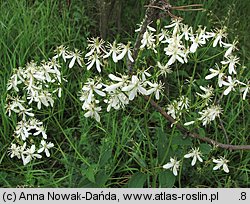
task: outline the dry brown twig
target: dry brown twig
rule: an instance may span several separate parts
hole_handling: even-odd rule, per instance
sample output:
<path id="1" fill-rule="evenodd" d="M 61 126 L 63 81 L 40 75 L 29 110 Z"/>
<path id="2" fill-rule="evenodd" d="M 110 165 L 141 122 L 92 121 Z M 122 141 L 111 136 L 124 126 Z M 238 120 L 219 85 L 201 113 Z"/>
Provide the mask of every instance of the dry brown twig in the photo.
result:
<path id="1" fill-rule="evenodd" d="M 177 10 L 191 10 L 191 8 L 192 7 L 199 7 L 203 5 L 199 4 L 196 4 L 184 6 L 177 7 L 173 7 L 165 0 L 151 0 L 149 6 L 146 6 L 147 8 L 144 20 L 140 31 L 137 37 L 134 49 L 132 55 L 135 60 L 134 62 L 132 62 L 128 61 L 128 66 L 129 74 L 131 75 L 133 71 L 133 67 L 137 58 L 138 57 L 139 49 L 141 44 L 141 40 L 143 35 L 146 30 L 147 26 L 153 19 L 158 9 L 165 11 L 166 11 L 169 16 L 173 17 L 177 17 L 170 13 L 170 11 L 174 9 Z M 145 100 L 149 101 L 152 106 L 167 120 L 172 124 L 175 124 L 176 128 L 181 132 L 187 137 L 191 137 L 199 140 L 203 142 L 206 142 L 216 147 L 219 147 L 224 149 L 233 150 L 250 150 L 250 145 L 234 145 L 221 143 L 215 140 L 211 139 L 207 137 L 203 137 L 198 134 L 191 131 L 190 131 L 179 123 L 173 118 L 169 115 L 167 113 L 164 109 L 153 100 L 148 97 L 149 96 L 144 96 Z M 195 8 L 197 9 L 192 9 L 193 10 L 203 10 L 200 8 Z"/>

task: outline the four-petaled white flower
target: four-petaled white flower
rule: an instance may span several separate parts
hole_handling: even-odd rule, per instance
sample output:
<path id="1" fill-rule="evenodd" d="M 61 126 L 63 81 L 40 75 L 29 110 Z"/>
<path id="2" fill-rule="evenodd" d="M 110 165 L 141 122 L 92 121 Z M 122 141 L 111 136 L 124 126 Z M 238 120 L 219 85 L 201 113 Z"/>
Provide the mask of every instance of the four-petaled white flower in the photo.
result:
<path id="1" fill-rule="evenodd" d="M 95 53 L 87 58 L 88 62 L 86 63 L 87 67 L 87 70 L 90 70 L 93 66 L 95 63 L 97 71 L 100 73 L 101 71 L 101 66 L 103 66 L 102 62 L 100 61 L 100 57 L 95 51 Z"/>
<path id="2" fill-rule="evenodd" d="M 173 174 L 176 176 L 178 175 L 178 171 L 180 166 L 180 161 L 179 161 L 175 158 L 170 158 L 170 162 L 166 163 L 168 164 L 163 165 L 164 170 L 165 169 L 168 169 L 172 170 Z"/>
<path id="3" fill-rule="evenodd" d="M 193 157 L 191 164 L 193 167 L 196 163 L 197 159 L 201 162 L 203 162 L 203 159 L 201 157 L 202 155 L 200 151 L 199 152 L 199 148 L 195 148 L 193 149 L 192 147 L 192 151 L 189 153 L 185 155 L 184 154 L 184 158 L 188 158 Z"/>
<path id="4" fill-rule="evenodd" d="M 151 87 L 148 91 L 147 89 L 147 94 L 145 95 L 151 95 L 149 94 L 155 93 L 155 97 L 157 101 L 158 100 L 160 99 L 160 92 L 162 91 L 163 87 L 162 83 L 161 82 L 159 83 L 152 83 L 149 81 L 147 81 L 147 84 Z"/>
<path id="5" fill-rule="evenodd" d="M 117 60 L 119 60 L 123 59 L 127 52 L 128 59 L 132 62 L 134 62 L 134 60 L 132 56 L 132 53 L 130 49 L 130 43 L 129 41 L 127 45 L 122 44 L 120 45 L 121 53 L 117 56 Z"/>
<path id="6" fill-rule="evenodd" d="M 22 156 L 23 162 L 24 165 L 28 164 L 31 160 L 35 158 L 39 158 L 39 159 L 43 157 L 39 154 L 38 153 L 34 153 L 36 152 L 36 148 L 35 145 L 33 145 L 28 149 L 27 149 L 24 151 Z"/>
<path id="7" fill-rule="evenodd" d="M 49 149 L 55 146 L 54 145 L 54 144 L 50 142 L 48 143 L 45 142 L 47 141 L 41 140 L 41 148 L 36 152 L 40 153 L 44 151 L 47 157 L 50 157 L 50 154 Z"/>
<path id="8" fill-rule="evenodd" d="M 99 101 L 95 101 L 95 102 L 88 104 L 86 104 L 85 109 L 88 110 L 84 115 L 86 118 L 89 117 L 93 118 L 98 122 L 100 122 L 100 117 L 99 112 L 101 111 L 101 107 L 96 107 L 96 104 L 100 102 Z"/>
<path id="9" fill-rule="evenodd" d="M 221 61 L 221 64 L 226 65 L 228 65 L 229 73 L 231 75 L 233 74 L 231 73 L 236 74 L 237 74 L 235 70 L 236 64 L 239 64 L 239 58 L 235 56 L 231 55 L 226 57 L 227 60 Z"/>
<path id="10" fill-rule="evenodd" d="M 68 54 L 67 49 L 68 48 L 62 45 L 59 46 L 53 51 L 57 54 L 52 58 L 56 59 L 62 56 L 63 59 L 66 63 L 66 57 Z"/>
<path id="11" fill-rule="evenodd" d="M 220 106 L 216 105 L 210 105 L 212 106 L 208 107 L 200 112 L 198 113 L 202 116 L 198 119 L 201 120 L 203 122 L 203 126 L 205 126 L 211 122 L 211 121 L 215 120 L 216 117 L 220 117 L 220 115 L 222 112 L 222 108 Z"/>
<path id="12" fill-rule="evenodd" d="M 103 90 L 109 92 L 114 91 L 119 88 L 123 86 L 127 81 L 128 80 L 128 76 L 126 75 L 124 75 L 120 77 L 118 77 L 113 74 L 110 74 L 108 75 L 111 80 L 118 82 L 119 83 L 112 84 L 108 86 L 105 86 L 107 87 Z"/>
<path id="13" fill-rule="evenodd" d="M 221 168 L 222 167 L 224 171 L 224 172 L 229 173 L 229 169 L 227 163 L 230 161 L 224 158 L 226 157 L 221 157 L 218 159 L 213 159 L 213 162 L 217 164 L 215 165 L 217 166 L 213 167 L 213 170 L 217 170 Z"/>
<path id="14" fill-rule="evenodd" d="M 140 47 L 141 49 L 145 47 L 147 47 L 149 49 L 153 49 L 155 53 L 157 51 L 154 49 L 156 45 L 155 44 L 155 36 L 150 31 L 146 31 L 143 35 L 143 37 L 141 41 L 141 45 Z"/>
<path id="15" fill-rule="evenodd" d="M 20 150 L 20 146 L 16 146 L 18 145 L 12 143 L 10 148 L 8 150 L 8 155 L 9 153 L 11 158 L 12 158 L 16 156 L 19 160 L 21 157 Z"/>
<path id="16" fill-rule="evenodd" d="M 239 82 L 238 80 L 234 78 L 233 80 L 231 76 L 228 76 L 227 81 L 228 82 L 224 81 L 222 82 L 224 86 L 228 86 L 227 88 L 223 93 L 224 95 L 228 95 L 232 90 L 235 91 L 235 86 L 237 86 Z"/>
<path id="17" fill-rule="evenodd" d="M 142 94 L 142 95 L 146 95 L 147 93 L 146 89 L 143 86 L 143 82 L 140 80 L 139 79 L 135 74 L 134 76 L 133 74 L 132 79 L 129 85 L 122 88 L 122 91 L 127 92 L 128 92 L 129 98 L 129 100 L 133 100 L 137 95 L 138 92 Z"/>
<path id="18" fill-rule="evenodd" d="M 225 74 L 223 73 L 223 69 L 222 71 L 216 63 L 215 67 L 216 65 L 217 70 L 211 68 L 208 70 L 212 73 L 208 75 L 204 78 L 207 80 L 211 79 L 217 76 L 218 76 L 218 83 L 219 87 L 222 87 L 223 83 L 223 78 Z"/>
<path id="19" fill-rule="evenodd" d="M 157 62 L 157 66 L 159 67 L 160 71 L 160 75 L 164 75 L 166 78 L 166 75 L 172 73 L 173 72 L 169 66 L 168 64 L 163 65 L 159 62 Z"/>
<path id="20" fill-rule="evenodd" d="M 71 62 L 69 64 L 69 68 L 72 68 L 74 65 L 76 60 L 80 67 L 81 66 L 82 68 L 82 60 L 83 62 L 82 56 L 82 52 L 81 52 L 77 49 L 76 48 L 74 52 L 71 52 L 65 57 L 71 59 Z"/>

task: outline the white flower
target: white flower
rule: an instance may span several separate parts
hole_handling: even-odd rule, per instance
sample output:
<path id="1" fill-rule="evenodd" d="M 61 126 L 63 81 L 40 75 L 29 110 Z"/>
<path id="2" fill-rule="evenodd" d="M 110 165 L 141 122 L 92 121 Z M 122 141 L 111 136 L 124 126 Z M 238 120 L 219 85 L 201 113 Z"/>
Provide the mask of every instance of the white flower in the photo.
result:
<path id="1" fill-rule="evenodd" d="M 89 70 L 94 66 L 92 65 L 96 64 L 96 68 L 99 73 L 101 72 L 101 66 L 103 66 L 103 65 L 100 60 L 99 58 L 101 57 L 95 52 L 95 53 L 87 58 L 88 62 L 86 63 L 87 67 L 87 70 Z"/>
<path id="2" fill-rule="evenodd" d="M 179 110 L 179 108 L 178 103 L 175 99 L 172 103 L 167 106 L 167 112 L 172 118 L 176 119 L 181 113 Z"/>
<path id="3" fill-rule="evenodd" d="M 104 97 L 105 96 L 107 95 L 102 91 L 100 89 L 102 88 L 102 84 L 97 81 L 96 83 L 94 79 L 89 78 L 88 81 L 89 82 L 86 82 L 82 88 L 83 93 L 84 92 L 88 92 L 87 103 L 91 103 L 93 101 L 94 97 L 94 92 L 100 96 Z"/>
<path id="4" fill-rule="evenodd" d="M 203 159 L 201 157 L 202 155 L 200 151 L 199 152 L 199 148 L 195 148 L 193 149 L 192 147 L 192 151 L 189 153 L 185 155 L 184 154 L 184 158 L 188 158 L 193 157 L 191 164 L 193 167 L 196 163 L 197 159 L 201 162 L 203 162 Z"/>
<path id="5" fill-rule="evenodd" d="M 40 134 L 42 134 L 43 138 L 46 139 L 47 139 L 46 129 L 45 129 L 43 125 L 38 125 L 40 126 L 36 126 L 35 130 L 36 128 L 36 132 L 32 135 L 36 136 Z"/>
<path id="6" fill-rule="evenodd" d="M 224 55 L 224 57 L 226 57 L 230 55 L 231 55 L 234 50 L 238 50 L 236 46 L 236 44 L 239 42 L 236 40 L 234 40 L 232 44 L 228 43 L 226 43 L 222 42 L 223 48 L 226 48 L 227 50 Z"/>
<path id="7" fill-rule="evenodd" d="M 50 142 L 48 143 L 45 142 L 47 141 L 41 140 L 41 148 L 36 152 L 40 153 L 44 151 L 47 157 L 50 157 L 50 154 L 49 149 L 55 146 L 54 145 L 54 144 Z"/>
<path id="8" fill-rule="evenodd" d="M 250 83 L 246 84 L 243 84 L 246 86 L 242 88 L 241 87 L 240 91 L 243 92 L 243 100 L 245 100 L 248 92 L 250 88 Z"/>
<path id="9" fill-rule="evenodd" d="M 181 43 L 180 39 L 181 39 L 179 35 L 176 36 L 170 39 L 170 43 L 169 43 L 168 47 L 164 48 L 165 54 L 171 57 L 168 62 L 167 64 L 170 65 L 174 63 L 177 60 L 181 63 L 183 64 L 184 62 L 183 58 L 186 58 L 186 55 L 184 51 L 184 47 Z"/>
<path id="10" fill-rule="evenodd" d="M 85 108 L 88 110 L 84 115 L 86 118 L 89 117 L 93 118 L 98 122 L 100 122 L 100 117 L 99 112 L 101 111 L 101 107 L 96 107 L 96 105 L 99 101 L 94 102 L 96 103 L 86 104 Z"/>
<path id="11" fill-rule="evenodd" d="M 132 53 L 130 49 L 130 42 L 126 45 L 122 44 L 120 45 L 121 53 L 117 56 L 117 60 L 119 60 L 123 59 L 126 53 L 127 53 L 128 59 L 132 62 L 134 62 L 134 60 L 132 56 Z"/>
<path id="12" fill-rule="evenodd" d="M 163 168 L 166 169 L 170 169 L 172 170 L 174 175 L 176 176 L 178 175 L 178 171 L 180 166 L 180 161 L 176 161 L 178 160 L 174 158 L 170 158 L 170 162 L 166 163 L 168 164 L 163 165 Z"/>
<path id="13" fill-rule="evenodd" d="M 188 109 L 189 105 L 189 101 L 188 97 L 184 96 L 182 96 L 179 98 L 178 105 L 178 106 L 180 110 L 187 109 Z"/>
<path id="14" fill-rule="evenodd" d="M 196 36 L 194 35 L 190 37 L 190 41 L 192 41 L 192 46 L 191 44 L 190 51 L 191 53 L 195 53 L 197 49 L 200 45 L 202 45 L 206 44 L 206 41 L 204 35 L 204 30 L 202 33 L 202 29 L 199 34 L 196 34 Z"/>
<path id="15" fill-rule="evenodd" d="M 129 98 L 129 100 L 133 100 L 137 95 L 137 92 L 142 93 L 140 94 L 146 95 L 147 93 L 146 89 L 143 86 L 143 82 L 139 80 L 139 79 L 135 74 L 134 76 L 133 74 L 132 79 L 129 85 L 122 88 L 122 91 L 127 92 L 128 92 Z"/>
<path id="16" fill-rule="evenodd" d="M 111 43 L 108 44 L 109 50 L 109 51 L 105 56 L 104 54 L 103 58 L 108 58 L 111 54 L 112 56 L 112 58 L 115 63 L 119 62 L 118 61 L 118 56 L 121 50 L 120 51 L 120 46 L 118 45 L 117 44 L 115 40 L 112 45 Z"/>
<path id="17" fill-rule="evenodd" d="M 40 92 L 38 96 L 34 99 L 37 104 L 38 109 L 41 109 L 41 106 L 42 104 L 47 107 L 48 107 L 50 104 L 52 108 L 53 107 L 54 101 L 52 97 L 51 93 L 50 93 L 47 91 L 43 91 L 41 92 Z"/>
<path id="18" fill-rule="evenodd" d="M 141 30 L 142 25 L 145 19 L 139 24 L 136 24 L 140 27 L 134 31 L 136 32 L 140 32 Z M 156 31 L 157 30 L 149 25 L 147 25 L 147 29 L 153 32 L 154 32 Z"/>
<path id="19" fill-rule="evenodd" d="M 17 138 L 21 137 L 21 138 L 24 142 L 29 136 L 30 135 L 32 134 L 28 132 L 29 126 L 27 122 L 25 121 L 22 121 L 18 122 L 16 127 L 15 134 Z"/>
<path id="20" fill-rule="evenodd" d="M 28 122 L 30 131 L 31 129 L 35 129 L 40 126 L 43 125 L 43 122 L 42 122 L 35 118 L 31 118 L 31 120 L 30 118 Z"/>
<path id="21" fill-rule="evenodd" d="M 103 52 L 105 52 L 104 45 L 104 40 L 103 40 L 98 37 L 96 38 L 94 38 L 88 39 L 88 44 L 87 48 L 91 50 L 84 56 L 87 58 L 94 54 L 94 52 L 99 55 Z"/>
<path id="22" fill-rule="evenodd" d="M 185 39 L 186 41 L 190 39 L 190 38 L 193 34 L 192 27 L 187 26 L 189 25 L 182 24 L 181 28 L 182 34 L 184 37 L 185 35 Z"/>
<path id="23" fill-rule="evenodd" d="M 226 164 L 230 161 L 224 158 L 226 157 L 221 157 L 218 159 L 213 159 L 213 162 L 217 164 L 216 165 L 213 169 L 213 170 L 217 170 L 221 168 L 222 166 L 224 171 L 224 172 L 229 173 L 228 165 Z"/>
<path id="24" fill-rule="evenodd" d="M 215 120 L 216 117 L 219 117 L 222 112 L 222 108 L 220 106 L 216 105 L 210 105 L 212 106 L 208 107 L 204 110 L 198 113 L 202 116 L 198 119 L 202 121 L 204 126 L 205 126 L 211 122 L 211 121 Z"/>
<path id="25" fill-rule="evenodd" d="M 8 96 L 7 95 L 7 99 L 8 103 L 5 105 L 6 113 L 8 113 L 8 116 L 11 116 L 11 113 L 12 111 L 16 113 L 19 113 L 21 109 L 22 110 L 25 109 L 23 105 L 22 105 L 25 101 L 19 99 L 19 97 L 15 97 L 15 98 Z"/>
<path id="26" fill-rule="evenodd" d="M 36 152 L 36 148 L 35 145 L 32 145 L 31 147 L 23 152 L 23 158 L 22 156 L 23 162 L 24 166 L 25 165 L 29 163 L 33 158 L 42 158 L 42 156 L 38 154 L 34 153 Z"/>
<path id="27" fill-rule="evenodd" d="M 63 60 L 66 62 L 67 51 L 67 47 L 66 47 L 62 45 L 59 46 L 53 51 L 57 54 L 52 58 L 56 59 L 62 56 Z"/>
<path id="28" fill-rule="evenodd" d="M 151 95 L 149 94 L 155 93 L 155 97 L 157 101 L 158 100 L 160 99 L 160 92 L 162 91 L 163 87 L 162 83 L 161 82 L 159 83 L 152 83 L 149 81 L 147 81 L 147 84 L 152 87 L 152 89 L 151 87 L 148 91 L 147 89 L 147 94 L 145 95 Z"/>
<path id="29" fill-rule="evenodd" d="M 156 45 L 155 44 L 156 39 L 155 41 L 155 36 L 150 31 L 146 31 L 143 35 L 143 37 L 141 41 L 141 45 L 140 47 L 141 49 L 145 47 L 149 48 L 147 49 L 153 49 L 156 53 L 156 49 L 155 51 L 154 49 Z"/>
<path id="30" fill-rule="evenodd" d="M 20 150 L 20 146 L 16 146 L 18 145 L 12 143 L 10 148 L 9 149 L 8 153 L 9 153 L 11 158 L 15 157 L 16 156 L 19 160 L 21 157 Z"/>
<path id="31" fill-rule="evenodd" d="M 235 91 L 235 88 L 233 87 L 237 86 L 239 81 L 236 79 L 234 78 L 233 80 L 231 76 L 228 76 L 227 81 L 228 79 L 228 82 L 224 81 L 222 82 L 223 84 L 224 85 L 229 87 L 223 92 L 224 95 L 228 95 L 232 90 Z"/>
<path id="32" fill-rule="evenodd" d="M 108 112 L 113 108 L 117 110 L 121 108 L 124 108 L 125 106 L 125 105 L 129 104 L 129 100 L 127 96 L 123 93 L 118 91 L 116 91 L 112 93 L 109 93 L 109 98 L 104 100 L 104 102 L 108 104 L 107 108 L 107 112 Z"/>
<path id="33" fill-rule="evenodd" d="M 147 84 L 147 77 L 151 77 L 151 74 L 147 71 L 152 67 L 149 67 L 149 68 L 145 70 L 141 70 L 137 72 L 137 76 L 140 77 L 140 78 L 142 82 L 146 82 Z"/>
<path id="34" fill-rule="evenodd" d="M 123 86 L 127 81 L 128 80 L 128 76 L 124 75 L 123 75 L 120 77 L 118 77 L 112 74 L 110 74 L 108 75 L 111 80 L 116 81 L 119 83 L 112 84 L 108 86 L 107 85 L 105 89 L 102 90 L 109 92 L 114 91 L 119 88 Z"/>
<path id="35" fill-rule="evenodd" d="M 172 34 L 173 33 L 172 35 L 174 36 L 178 33 L 180 32 L 180 25 L 182 25 L 181 20 L 179 19 L 172 19 L 172 24 L 168 25 L 169 26 L 164 26 L 165 28 L 169 28 L 174 27 Z"/>
<path id="36" fill-rule="evenodd" d="M 221 61 L 221 64 L 226 65 L 228 64 L 229 72 L 229 74 L 233 74 L 232 73 L 236 74 L 235 68 L 236 64 L 239 64 L 239 58 L 235 56 L 231 55 L 226 57 L 227 61 L 223 60 L 225 61 Z"/>
<path id="37" fill-rule="evenodd" d="M 19 92 L 19 88 L 17 86 L 23 82 L 19 79 L 17 74 L 13 74 L 9 80 L 8 84 L 7 85 L 7 89 L 8 91 L 12 89 L 12 88 L 17 92 Z"/>
<path id="38" fill-rule="evenodd" d="M 77 49 L 76 48 L 74 52 L 71 52 L 66 56 L 67 60 L 68 58 L 72 58 L 70 63 L 69 64 L 69 68 L 72 68 L 74 65 L 76 60 L 80 67 L 81 66 L 82 68 L 82 60 L 83 62 L 82 56 L 82 52 L 81 52 Z"/>
<path id="39" fill-rule="evenodd" d="M 209 69 L 211 73 L 211 74 L 208 75 L 204 78 L 207 80 L 211 79 L 217 76 L 218 76 L 218 83 L 219 87 L 222 87 L 223 83 L 223 78 L 225 74 L 224 74 L 222 70 L 221 71 L 219 67 L 216 63 L 215 67 L 216 65 L 217 70 L 211 68 Z"/>
<path id="40" fill-rule="evenodd" d="M 169 34 L 168 30 L 165 29 L 161 29 L 161 32 L 157 35 L 158 37 L 159 42 L 164 43 L 168 42 Z"/>
<path id="41" fill-rule="evenodd" d="M 160 75 L 165 75 L 166 77 L 166 75 L 171 73 L 174 72 L 170 69 L 172 68 L 169 68 L 168 64 L 164 65 L 163 65 L 159 62 L 157 62 L 157 65 L 160 69 Z"/>
<path id="42" fill-rule="evenodd" d="M 209 101 L 210 102 L 213 95 L 213 92 L 214 90 L 212 86 L 208 86 L 206 87 L 200 86 L 200 89 L 205 92 L 204 94 L 196 93 L 197 95 L 204 99 L 205 99 L 205 103 L 207 106 Z"/>
<path id="43" fill-rule="evenodd" d="M 222 39 L 226 37 L 227 35 L 226 31 L 226 27 L 225 27 L 221 29 L 217 29 L 215 34 L 215 38 L 213 43 L 213 47 L 216 47 L 219 42 L 220 46 L 222 46 Z"/>
<path id="44" fill-rule="evenodd" d="M 31 110 L 32 112 L 32 108 L 27 108 L 29 109 L 23 108 L 25 109 L 20 110 L 19 115 L 23 116 L 22 117 L 22 120 L 25 121 L 26 119 L 26 115 L 32 117 L 34 117 L 34 113 L 30 112 Z"/>

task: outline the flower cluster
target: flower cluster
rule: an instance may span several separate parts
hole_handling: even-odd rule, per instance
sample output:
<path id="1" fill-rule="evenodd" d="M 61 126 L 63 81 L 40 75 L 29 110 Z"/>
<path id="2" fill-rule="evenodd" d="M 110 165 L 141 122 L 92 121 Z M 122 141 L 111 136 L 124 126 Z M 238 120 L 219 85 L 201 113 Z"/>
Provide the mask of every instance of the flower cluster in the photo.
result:
<path id="1" fill-rule="evenodd" d="M 188 154 L 184 155 L 184 158 L 192 158 L 191 166 L 193 166 L 196 164 L 197 160 L 201 162 L 202 164 L 203 160 L 202 158 L 202 154 L 199 149 L 200 148 L 192 148 L 192 149 Z M 179 171 L 181 161 L 171 157 L 169 162 L 163 166 L 164 169 L 168 169 L 172 170 L 173 173 L 176 177 L 178 174 L 178 169 Z M 224 172 L 229 173 L 228 165 L 226 164 L 230 161 L 224 158 L 226 157 L 221 157 L 218 159 L 213 159 L 213 162 L 217 164 L 215 165 L 217 166 L 213 167 L 213 170 L 217 170 L 223 167 Z"/>
<path id="2" fill-rule="evenodd" d="M 100 78 L 94 78 L 96 79 L 89 78 L 87 82 L 83 86 L 80 93 L 80 99 L 83 103 L 82 108 L 83 110 L 87 111 L 84 116 L 86 117 L 90 117 L 94 118 L 97 122 L 100 122 L 100 117 L 99 113 L 103 108 L 99 105 L 100 101 L 98 98 L 103 99 L 103 102 L 107 104 L 107 113 L 113 108 L 117 110 L 124 107 L 130 103 L 128 102 L 134 100 L 137 95 L 147 95 L 154 94 L 156 99 L 159 100 L 161 91 L 163 86 L 161 82 L 158 83 L 149 81 L 147 77 L 151 76 L 147 71 L 143 71 L 138 73 L 137 75 L 132 75 L 132 76 L 117 74 L 118 76 L 113 74 L 109 74 L 109 78 L 110 80 L 105 83 L 102 83 Z"/>
<path id="3" fill-rule="evenodd" d="M 42 157 L 41 153 L 45 152 L 46 156 L 50 157 L 49 149 L 53 147 L 54 144 L 46 141 L 47 139 L 46 129 L 42 121 L 35 117 L 35 109 L 39 110 L 43 107 L 53 107 L 54 101 L 56 97 L 61 98 L 61 88 L 62 78 L 60 70 L 60 65 L 53 59 L 47 62 L 43 61 L 40 65 L 34 62 L 27 63 L 25 67 L 19 67 L 18 69 L 14 69 L 7 86 L 8 96 L 7 94 L 5 110 L 8 116 L 16 115 L 18 119 L 13 136 L 14 137 L 9 152 L 11 158 L 16 157 L 22 160 L 24 165 L 28 164 L 33 159 Z M 35 108 L 32 104 L 36 104 Z"/>

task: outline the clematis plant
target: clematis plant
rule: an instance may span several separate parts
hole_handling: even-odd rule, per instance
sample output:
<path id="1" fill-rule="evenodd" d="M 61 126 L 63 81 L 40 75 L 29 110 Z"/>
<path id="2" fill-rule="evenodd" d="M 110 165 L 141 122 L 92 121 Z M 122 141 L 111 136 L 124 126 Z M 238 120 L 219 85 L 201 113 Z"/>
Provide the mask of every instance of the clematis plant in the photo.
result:
<path id="1" fill-rule="evenodd" d="M 129 42 L 123 43 L 116 41 L 106 42 L 99 37 L 88 38 L 88 45 L 85 50 L 75 49 L 71 52 L 68 47 L 62 45 L 56 48 L 55 53 L 51 61 L 40 63 L 30 62 L 23 68 L 15 68 L 7 86 L 9 93 L 6 103 L 6 111 L 9 116 L 16 113 L 20 120 L 13 135 L 14 141 L 11 145 L 9 152 L 11 158 L 16 157 L 23 160 L 24 166 L 35 159 L 41 159 L 43 151 L 47 157 L 51 155 L 50 151 L 55 145 L 51 142 L 47 142 L 48 138 L 43 122 L 38 119 L 31 105 L 36 103 L 36 110 L 53 107 L 56 96 L 60 101 L 61 91 L 61 84 L 63 80 L 60 69 L 62 63 L 72 70 L 76 67 L 81 67 L 90 77 L 79 86 L 79 97 L 85 117 L 98 123 L 102 123 L 102 114 L 105 110 L 110 113 L 112 109 L 117 111 L 125 108 L 139 97 L 149 97 L 165 104 L 163 109 L 170 119 L 172 128 L 177 123 L 183 124 L 188 127 L 197 126 L 210 127 L 225 114 L 223 104 L 219 104 L 215 95 L 222 97 L 228 97 L 233 92 L 237 92 L 242 95 L 242 99 L 246 100 L 249 89 L 249 80 L 237 74 L 241 71 L 240 59 L 235 55 L 237 41 L 228 42 L 226 28 L 220 28 L 208 31 L 206 27 L 200 26 L 197 30 L 178 19 L 173 19 L 169 25 L 165 25 L 158 20 L 157 29 L 148 24 L 140 40 L 139 55 L 134 58 L 133 51 L 133 43 Z M 205 85 L 199 81 L 195 82 L 194 75 L 189 78 L 189 82 L 194 83 L 199 91 L 194 91 L 191 84 L 189 89 L 185 94 L 185 89 L 179 91 L 179 95 L 173 99 L 167 96 L 164 88 L 166 84 L 166 78 L 178 72 L 177 67 L 184 70 L 187 63 L 192 62 L 194 54 L 199 56 L 201 48 L 212 49 L 223 54 L 218 54 L 220 63 L 205 68 L 208 74 L 202 78 Z M 198 147 L 194 147 L 191 152 L 185 154 L 183 158 L 192 158 L 191 166 L 195 165 L 197 161 L 203 162 L 202 154 Z M 163 165 L 163 169 L 170 169 L 176 177 L 182 162 L 173 156 L 167 164 Z M 128 73 L 118 67 L 117 72 L 108 71 L 107 67 L 115 66 L 120 67 L 126 66 L 128 62 L 137 63 L 132 73 Z M 228 161 L 224 157 L 213 161 L 217 165 L 212 169 L 216 170 L 222 167 L 225 172 L 230 172 L 227 165 Z M 140 57 L 149 52 L 156 60 L 143 61 Z M 136 31 L 141 32 L 143 22 Z M 35 139 L 35 145 L 30 141 Z M 187 84 L 181 84 L 181 88 Z"/>

